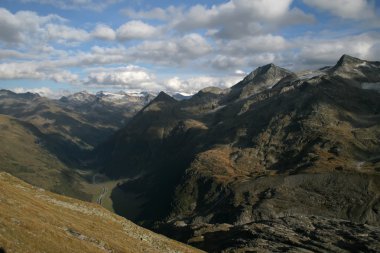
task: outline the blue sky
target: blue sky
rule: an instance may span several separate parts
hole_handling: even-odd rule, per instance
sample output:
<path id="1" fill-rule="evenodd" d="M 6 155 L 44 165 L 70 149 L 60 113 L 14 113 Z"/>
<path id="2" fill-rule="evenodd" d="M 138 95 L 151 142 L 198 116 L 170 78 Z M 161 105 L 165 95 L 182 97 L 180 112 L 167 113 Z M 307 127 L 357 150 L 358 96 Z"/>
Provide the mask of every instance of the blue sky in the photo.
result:
<path id="1" fill-rule="evenodd" d="M 349 54 L 366 60 L 380 60 L 380 22 L 378 1 L 372 0 L 223 0 L 212 1 L 200 0 L 182 1 L 159 0 L 153 1 L 138 0 L 0 0 L 0 88 L 10 89 L 19 92 L 31 91 L 55 98 L 67 93 L 83 90 L 94 92 L 101 90 L 161 91 L 191 93 L 208 86 L 230 87 L 258 66 L 271 63 L 296 71 L 321 67 L 334 64 L 342 54 Z"/>

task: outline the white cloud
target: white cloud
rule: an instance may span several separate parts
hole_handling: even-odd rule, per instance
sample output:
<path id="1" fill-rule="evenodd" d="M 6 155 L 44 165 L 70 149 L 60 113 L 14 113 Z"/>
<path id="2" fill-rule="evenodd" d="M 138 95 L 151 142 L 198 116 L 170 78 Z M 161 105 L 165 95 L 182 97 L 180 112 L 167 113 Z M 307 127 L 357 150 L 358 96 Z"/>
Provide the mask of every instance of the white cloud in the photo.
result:
<path id="1" fill-rule="evenodd" d="M 159 33 L 158 29 L 155 27 L 140 21 L 133 20 L 126 23 L 119 27 L 116 32 L 117 34 L 117 38 L 120 40 L 124 40 L 143 39 L 147 39 L 158 35 Z"/>
<path id="2" fill-rule="evenodd" d="M 102 24 L 97 24 L 95 28 L 91 33 L 94 38 L 105 40 L 111 40 L 111 41 L 116 39 L 116 32 L 110 27 L 106 25 Z"/>
<path id="3" fill-rule="evenodd" d="M 20 11 L 13 14 L 4 8 L 0 8 L 0 41 L 10 44 L 16 44 L 24 42 L 30 42 L 34 38 L 41 36 L 42 32 L 43 32 L 42 27 L 47 23 L 55 21 L 62 22 L 63 20 L 62 18 L 56 15 L 40 16 L 33 12 L 27 11 Z"/>
<path id="4" fill-rule="evenodd" d="M 48 24 L 46 27 L 47 35 L 49 39 L 55 40 L 61 43 L 70 42 L 78 42 L 85 41 L 90 39 L 90 36 L 88 32 L 84 30 L 71 27 L 64 25 L 52 24 Z"/>
<path id="5" fill-rule="evenodd" d="M 380 39 L 379 35 L 373 34 L 362 34 L 362 35 L 342 37 L 334 39 L 325 39 L 303 38 L 298 39 L 295 43 L 298 43 L 297 47 L 301 48 L 300 52 L 295 61 L 301 64 L 314 65 L 333 64 L 344 54 L 348 54 L 359 58 L 371 60 L 378 60 L 380 57 L 379 53 L 374 49 L 380 45 Z"/>
<path id="6" fill-rule="evenodd" d="M 212 51 L 212 48 L 205 38 L 198 34 L 192 33 L 179 38 L 174 38 L 163 40 L 150 41 L 146 41 L 141 44 L 131 48 L 132 56 L 139 60 L 145 60 L 145 61 L 168 65 L 173 65 L 173 63 L 184 63 L 190 60 L 193 60 L 205 56 Z"/>
<path id="7" fill-rule="evenodd" d="M 38 65 L 34 62 L 13 62 L 11 63 L 4 63 L 0 64 L 0 79 L 43 79 L 46 75 L 38 69 Z"/>
<path id="8" fill-rule="evenodd" d="M 63 9 L 87 9 L 96 11 L 100 11 L 105 9 L 109 6 L 119 2 L 122 0 L 21 0 L 21 2 L 28 3 L 34 3 L 50 5 Z"/>
<path id="9" fill-rule="evenodd" d="M 63 83 L 78 84 L 80 83 L 80 79 L 79 75 L 71 73 L 71 72 L 65 70 L 50 74 L 47 75 L 47 78 L 52 80 L 58 83 Z"/>
<path id="10" fill-rule="evenodd" d="M 244 72 L 240 71 L 237 72 L 228 77 L 197 76 L 185 79 L 179 77 L 175 77 L 164 79 L 160 79 L 146 69 L 133 65 L 127 65 L 129 66 L 114 68 L 100 68 L 90 69 L 87 78 L 84 83 L 87 85 L 102 88 L 118 88 L 136 90 L 158 91 L 179 92 L 193 94 L 206 87 L 214 86 L 222 88 L 228 88 L 235 84 L 242 79 Z"/>
<path id="11" fill-rule="evenodd" d="M 58 69 L 43 62 L 31 61 L 27 62 L 0 63 L 0 79 L 6 80 L 15 79 L 27 79 L 48 80 L 52 80 L 56 82 L 63 83 L 68 83 L 75 84 L 80 83 L 79 76 L 70 72 L 66 70 Z"/>
<path id="12" fill-rule="evenodd" d="M 218 54 L 213 58 L 209 60 L 210 65 L 215 69 L 222 70 L 234 69 L 238 67 L 246 67 L 247 61 L 248 60 L 244 57 L 239 57 L 231 55 L 225 54 Z"/>
<path id="13" fill-rule="evenodd" d="M 254 35 L 266 29 L 272 29 L 277 26 L 282 26 L 297 23 L 311 23 L 314 19 L 311 15 L 306 14 L 300 10 L 295 8 L 290 8 L 292 0 L 232 0 L 226 3 L 218 5 L 214 5 L 210 8 L 200 5 L 196 5 L 192 7 L 179 18 L 173 21 L 173 27 L 179 30 L 187 31 L 201 28 L 206 29 L 212 29 L 214 36 L 222 38 L 239 38 Z"/>
<path id="14" fill-rule="evenodd" d="M 284 37 L 270 34 L 263 35 L 251 36 L 241 39 L 227 40 L 216 40 L 217 48 L 216 47 L 217 54 L 208 60 L 210 66 L 219 70 L 230 70 L 238 68 L 244 68 L 263 65 L 276 61 L 277 55 L 287 50 L 292 50 L 292 45 Z"/>
<path id="15" fill-rule="evenodd" d="M 233 75 L 229 77 L 222 77 L 202 76 L 194 77 L 186 79 L 183 79 L 179 77 L 174 77 L 164 81 L 164 90 L 171 92 L 181 92 L 191 94 L 193 94 L 204 88 L 212 86 L 222 88 L 228 88 L 232 86 L 242 79 L 240 74 L 236 75 Z"/>
<path id="16" fill-rule="evenodd" d="M 303 0 L 304 3 L 313 7 L 319 8 L 319 9 L 330 12 L 335 15 L 343 18 L 358 19 L 366 19 L 371 18 L 375 16 L 374 7 L 374 3 L 366 0 L 332 0 L 334 1 L 328 0 Z"/>
<path id="17" fill-rule="evenodd" d="M 114 68 L 106 68 L 94 69 L 89 73 L 87 78 L 85 81 L 85 85 L 98 86 L 105 86 L 120 87 L 126 89 L 156 90 L 160 87 L 157 85 L 155 76 L 150 73 L 146 70 L 140 67 L 133 65 L 127 65 L 129 66 Z"/>

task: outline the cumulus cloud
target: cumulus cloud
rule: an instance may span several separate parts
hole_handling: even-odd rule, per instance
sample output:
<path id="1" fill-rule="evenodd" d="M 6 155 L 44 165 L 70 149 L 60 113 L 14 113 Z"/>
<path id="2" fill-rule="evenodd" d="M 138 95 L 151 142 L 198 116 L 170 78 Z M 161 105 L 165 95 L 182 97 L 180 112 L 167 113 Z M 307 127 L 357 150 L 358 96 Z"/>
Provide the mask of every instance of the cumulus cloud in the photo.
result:
<path id="1" fill-rule="evenodd" d="M 82 29 L 79 29 L 71 27 L 65 25 L 53 24 L 48 24 L 46 27 L 47 35 L 49 39 L 55 40 L 60 43 L 70 42 L 78 42 L 85 41 L 90 39 L 90 34 L 86 31 Z"/>
<path id="2" fill-rule="evenodd" d="M 145 23 L 141 21 L 132 20 L 124 24 L 117 29 L 116 33 L 119 40 L 124 40 L 143 39 L 147 39 L 158 35 L 159 33 L 158 29 L 155 27 Z"/>
<path id="3" fill-rule="evenodd" d="M 344 54 L 349 54 L 359 58 L 371 60 L 378 60 L 380 57 L 379 50 L 376 54 L 376 49 L 380 44 L 380 39 L 378 34 L 370 33 L 360 35 L 343 37 L 336 39 L 323 39 L 305 38 L 301 38 L 296 42 L 301 49 L 297 59 L 301 64 L 314 65 L 333 64 Z"/>
<path id="4" fill-rule="evenodd" d="M 239 70 L 227 77 L 197 76 L 184 79 L 179 77 L 175 77 L 164 79 L 160 79 L 146 69 L 135 65 L 129 65 L 124 67 L 112 68 L 102 68 L 90 69 L 84 84 L 97 87 L 107 87 L 137 90 L 159 91 L 163 90 L 169 92 L 179 92 L 193 94 L 203 88 L 213 86 L 223 88 L 228 88 L 240 81 L 245 74 L 243 71 Z"/>
<path id="5" fill-rule="evenodd" d="M 292 0 L 284 0 L 280 1 L 274 0 L 231 0 L 226 3 L 218 5 L 214 5 L 210 8 L 200 5 L 196 5 L 192 7 L 172 22 L 173 27 L 179 30 L 187 31 L 201 28 L 213 30 L 213 35 L 222 38 L 239 38 L 256 34 L 268 28 L 298 23 L 309 23 L 314 20 L 313 16 L 307 14 L 296 8 L 290 8 Z"/>
<path id="6" fill-rule="evenodd" d="M 200 35 L 195 33 L 191 33 L 179 38 L 173 38 L 165 40 L 147 41 L 143 42 L 143 43 L 131 48 L 132 56 L 138 59 L 163 64 L 183 63 L 197 58 L 206 55 L 212 51 L 212 48 L 205 38 Z"/>
<path id="7" fill-rule="evenodd" d="M 189 94 L 193 94 L 204 88 L 212 86 L 222 88 L 228 88 L 232 86 L 242 79 L 241 73 L 240 73 L 227 77 L 223 77 L 201 76 L 184 79 L 179 77 L 174 77 L 167 80 L 163 82 L 164 89 L 170 92 L 180 92 Z"/>
<path id="8" fill-rule="evenodd" d="M 314 17 L 297 8 L 291 7 L 293 0 L 231 0 L 225 3 L 208 7 L 201 5 L 195 5 L 188 8 L 170 6 L 167 8 L 156 8 L 145 11 L 137 11 L 129 8 L 122 11 L 124 14 L 132 18 L 141 19 L 149 19 L 164 20 L 169 22 L 169 27 L 184 32 L 193 31 L 199 29 L 208 29 L 210 35 L 225 39 L 234 38 L 239 38 L 253 35 L 257 33 L 283 26 L 294 24 L 306 23 L 310 23 L 314 21 Z"/>
<path id="9" fill-rule="evenodd" d="M 58 71 L 54 73 L 48 74 L 47 74 L 46 78 L 49 79 L 50 79 L 58 83 L 63 83 L 78 84 L 80 83 L 80 79 L 79 75 L 71 73 L 71 72 L 64 70 L 62 71 Z"/>
<path id="10" fill-rule="evenodd" d="M 39 16 L 35 12 L 25 11 L 20 11 L 13 14 L 4 8 L 0 8 L 0 41 L 10 44 L 15 44 L 31 40 L 32 38 L 40 36 L 42 32 L 42 27 L 48 23 L 54 21 L 63 21 L 63 19 L 56 15 Z"/>
<path id="11" fill-rule="evenodd" d="M 0 42 L 3 42 L 7 46 L 12 48 L 21 47 L 27 47 L 30 49 L 41 48 L 41 45 L 46 46 L 50 42 L 66 43 L 79 42 L 89 41 L 91 38 L 90 34 L 86 30 L 72 27 L 65 25 L 68 21 L 57 15 L 39 16 L 37 13 L 29 11 L 20 11 L 13 14 L 6 9 L 0 8 Z"/>
<path id="12" fill-rule="evenodd" d="M 85 80 L 85 84 L 95 86 L 107 86 L 118 87 L 126 89 L 156 90 L 158 87 L 155 76 L 150 73 L 146 70 L 140 67 L 133 65 L 127 65 L 129 66 L 114 68 L 107 68 L 93 69 L 88 75 L 87 79 Z"/>
<path id="13" fill-rule="evenodd" d="M 96 11 L 100 11 L 105 9 L 109 6 L 119 2 L 122 0 L 21 0 L 21 2 L 28 3 L 34 3 L 50 5 L 63 9 L 87 9 Z"/>
<path id="14" fill-rule="evenodd" d="M 15 79 L 27 79 L 48 80 L 52 80 L 56 82 L 63 83 L 68 83 L 75 84 L 80 83 L 79 76 L 70 72 L 66 70 L 59 69 L 42 62 L 31 61 L 27 62 L 0 63 L 0 79 L 6 80 Z"/>
<path id="15" fill-rule="evenodd" d="M 43 79 L 46 75 L 38 69 L 38 64 L 37 64 L 33 62 L 13 62 L 11 63 L 4 63 L 0 64 L 0 79 Z"/>
<path id="16" fill-rule="evenodd" d="M 106 25 L 102 24 L 97 24 L 91 34 L 95 38 L 103 40 L 109 40 L 111 41 L 116 39 L 116 32 L 110 27 Z"/>
<path id="17" fill-rule="evenodd" d="M 327 11 L 337 16 L 348 19 L 366 19 L 371 18 L 375 16 L 374 7 L 374 3 L 366 0 L 333 0 L 335 1 L 327 0 L 303 0 L 304 3 L 311 6 L 322 10 Z"/>

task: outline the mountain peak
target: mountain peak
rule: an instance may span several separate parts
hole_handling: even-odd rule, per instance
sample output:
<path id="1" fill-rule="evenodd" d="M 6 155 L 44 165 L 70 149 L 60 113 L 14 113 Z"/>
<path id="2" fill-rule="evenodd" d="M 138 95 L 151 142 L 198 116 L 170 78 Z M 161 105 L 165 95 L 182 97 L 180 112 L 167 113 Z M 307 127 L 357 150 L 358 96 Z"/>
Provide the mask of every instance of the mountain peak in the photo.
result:
<path id="1" fill-rule="evenodd" d="M 347 66 L 359 64 L 364 62 L 364 61 L 358 58 L 356 58 L 352 56 L 345 54 L 339 59 L 339 60 L 335 66 L 337 67 L 342 66 Z"/>
<path id="2" fill-rule="evenodd" d="M 265 65 L 257 68 L 245 77 L 243 81 L 248 82 L 246 81 L 251 81 L 256 78 L 260 76 L 264 76 L 268 75 L 271 76 L 275 76 L 279 74 L 281 75 L 284 74 L 290 74 L 291 72 L 276 65 L 272 63 Z"/>
<path id="3" fill-rule="evenodd" d="M 166 93 L 162 91 L 155 97 L 157 98 L 154 98 L 152 102 L 176 102 L 176 100 L 172 97 Z"/>
<path id="4" fill-rule="evenodd" d="M 241 81 L 237 84 L 232 87 L 231 88 L 230 94 L 228 99 L 245 98 L 271 88 L 279 81 L 285 77 L 293 74 L 292 72 L 280 67 L 279 67 L 272 63 L 265 65 L 257 68 L 249 74 Z"/>

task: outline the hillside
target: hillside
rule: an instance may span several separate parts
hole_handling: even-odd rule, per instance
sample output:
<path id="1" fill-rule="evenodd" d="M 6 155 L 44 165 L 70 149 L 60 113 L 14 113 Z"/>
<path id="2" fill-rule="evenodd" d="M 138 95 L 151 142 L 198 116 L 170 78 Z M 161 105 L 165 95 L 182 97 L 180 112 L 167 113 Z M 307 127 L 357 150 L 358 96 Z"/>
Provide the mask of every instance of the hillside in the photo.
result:
<path id="1" fill-rule="evenodd" d="M 0 249 L 4 252 L 82 252 L 129 252 L 133 253 L 144 252 L 200 252 L 200 251 L 142 228 L 125 219 L 114 214 L 97 205 L 84 202 L 54 194 L 32 186 L 6 173 L 0 172 L 0 230 Z"/>
<path id="2" fill-rule="evenodd" d="M 162 93 L 133 118 L 105 144 L 97 148 L 98 161 L 107 175 L 114 178 L 128 178 L 132 179 L 114 189 L 115 193 L 121 191 L 135 198 L 124 200 L 134 204 L 133 209 L 141 210 L 130 217 L 122 199 L 117 199 L 121 208 L 115 202 L 116 212 L 181 240 L 210 250 L 214 244 L 204 226 L 218 231 L 218 224 L 225 223 L 238 230 L 239 226 L 264 221 L 273 221 L 289 216 L 321 217 L 328 220 L 339 219 L 361 224 L 380 225 L 380 95 L 377 91 L 380 80 L 380 63 L 364 61 L 345 55 L 332 67 L 301 73 L 293 73 L 271 64 L 255 70 L 239 83 L 228 90 L 205 89 L 187 100 L 177 101 Z M 237 231 L 228 235 L 231 240 L 241 238 Z M 227 249 L 229 245 L 224 245 L 215 250 Z"/>
<path id="3" fill-rule="evenodd" d="M 90 200 L 91 196 L 87 193 L 83 192 L 83 184 L 85 181 L 81 176 L 61 162 L 58 157 L 51 153 L 45 144 L 42 133 L 37 130 L 33 125 L 5 115 L 0 115 L 0 171 L 5 171 L 26 181 L 31 184 L 62 194 L 72 196 L 77 198 Z"/>

